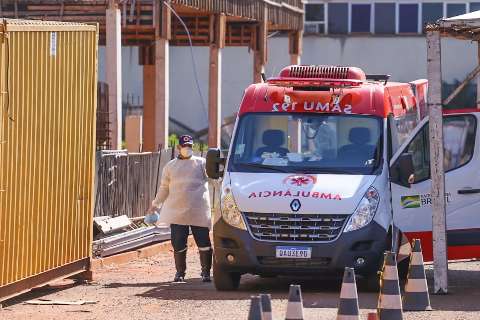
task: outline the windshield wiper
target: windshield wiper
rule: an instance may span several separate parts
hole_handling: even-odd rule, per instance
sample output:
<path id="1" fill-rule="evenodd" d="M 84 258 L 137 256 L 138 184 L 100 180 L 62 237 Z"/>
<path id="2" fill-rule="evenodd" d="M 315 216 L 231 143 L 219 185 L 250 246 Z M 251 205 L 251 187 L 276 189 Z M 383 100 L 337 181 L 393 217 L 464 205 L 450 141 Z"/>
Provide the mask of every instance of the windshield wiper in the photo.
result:
<path id="1" fill-rule="evenodd" d="M 310 173 L 323 174 L 348 174 L 352 175 L 359 174 L 359 173 L 353 170 L 346 170 L 331 168 L 318 169 L 312 168 L 303 168 L 303 171 Z"/>
<path id="2" fill-rule="evenodd" d="M 284 173 L 288 173 L 288 171 L 281 168 L 268 165 L 266 165 L 258 163 L 237 163 L 237 165 L 240 165 L 252 167 L 256 168 L 267 169 Z"/>

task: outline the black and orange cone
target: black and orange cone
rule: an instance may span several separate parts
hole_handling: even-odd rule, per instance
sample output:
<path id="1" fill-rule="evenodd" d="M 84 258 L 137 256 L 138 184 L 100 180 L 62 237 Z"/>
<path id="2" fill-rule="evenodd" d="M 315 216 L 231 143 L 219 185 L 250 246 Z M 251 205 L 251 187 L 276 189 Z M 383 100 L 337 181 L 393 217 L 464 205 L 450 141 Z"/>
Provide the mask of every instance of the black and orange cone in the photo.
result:
<path id="1" fill-rule="evenodd" d="M 411 255 L 409 268 L 407 281 L 405 287 L 405 293 L 403 299 L 403 306 L 404 310 L 413 311 L 428 311 L 432 310 L 429 297 L 427 281 L 426 279 L 424 265 L 420 239 L 413 239 L 413 249 Z"/>
<path id="2" fill-rule="evenodd" d="M 272 320 L 272 315 L 271 298 L 270 294 L 260 294 L 260 297 L 262 309 L 262 320 Z"/>
<path id="3" fill-rule="evenodd" d="M 337 315 L 337 320 L 359 320 L 359 313 L 358 296 L 355 278 L 354 268 L 345 267 L 344 275 L 340 294 L 340 298 L 338 310 Z"/>
<path id="4" fill-rule="evenodd" d="M 303 312 L 303 301 L 302 296 L 301 289 L 299 285 L 290 285 L 288 301 L 287 307 L 286 316 L 285 320 L 302 320 L 304 319 Z"/>
<path id="5" fill-rule="evenodd" d="M 260 298 L 259 296 L 251 296 L 251 300 L 249 313 L 248 316 L 248 320 L 262 320 L 262 310 Z"/>
<path id="6" fill-rule="evenodd" d="M 396 254 L 392 252 L 385 252 L 384 262 L 381 275 L 380 292 L 378 301 L 377 312 L 379 320 L 403 320 L 402 303 L 400 292 L 396 259 Z"/>

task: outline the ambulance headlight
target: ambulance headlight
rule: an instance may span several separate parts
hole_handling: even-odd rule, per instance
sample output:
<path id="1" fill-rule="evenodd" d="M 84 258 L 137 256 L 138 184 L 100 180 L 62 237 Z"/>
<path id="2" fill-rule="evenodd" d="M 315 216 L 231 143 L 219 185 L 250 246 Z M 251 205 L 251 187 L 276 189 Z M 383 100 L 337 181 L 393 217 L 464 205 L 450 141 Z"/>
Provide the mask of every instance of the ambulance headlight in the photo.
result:
<path id="1" fill-rule="evenodd" d="M 221 201 L 221 213 L 224 220 L 230 225 L 239 229 L 246 230 L 246 226 L 241 213 L 236 204 L 230 187 L 225 187 L 222 192 Z"/>
<path id="2" fill-rule="evenodd" d="M 355 231 L 369 224 L 372 220 L 375 215 L 379 202 L 380 198 L 378 193 L 376 189 L 371 186 L 366 192 L 355 211 L 350 218 L 343 232 Z"/>

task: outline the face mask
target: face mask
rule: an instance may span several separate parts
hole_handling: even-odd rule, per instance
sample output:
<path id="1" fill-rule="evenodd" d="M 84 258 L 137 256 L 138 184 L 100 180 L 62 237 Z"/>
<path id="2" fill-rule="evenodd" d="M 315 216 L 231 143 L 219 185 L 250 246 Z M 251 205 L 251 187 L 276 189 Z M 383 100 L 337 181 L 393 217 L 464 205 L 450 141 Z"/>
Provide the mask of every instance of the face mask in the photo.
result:
<path id="1" fill-rule="evenodd" d="M 187 147 L 183 147 L 180 149 L 180 153 L 183 158 L 190 158 L 193 154 L 193 150 L 191 148 Z"/>

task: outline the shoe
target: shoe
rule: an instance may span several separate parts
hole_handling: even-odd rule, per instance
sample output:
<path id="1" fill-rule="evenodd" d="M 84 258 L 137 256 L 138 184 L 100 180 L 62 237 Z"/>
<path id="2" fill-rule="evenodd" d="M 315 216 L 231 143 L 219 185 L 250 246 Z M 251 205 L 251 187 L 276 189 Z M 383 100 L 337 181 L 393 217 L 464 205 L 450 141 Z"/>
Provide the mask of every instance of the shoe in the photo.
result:
<path id="1" fill-rule="evenodd" d="M 214 252 L 210 249 L 211 250 L 203 251 L 199 251 L 201 267 L 202 272 L 201 273 L 201 277 L 203 282 L 211 282 L 210 271 L 212 264 L 212 252 Z"/>
<path id="2" fill-rule="evenodd" d="M 174 252 L 174 258 L 176 270 L 176 273 L 174 278 L 174 282 L 184 282 L 186 267 L 186 256 L 187 252 L 185 249 L 184 251 L 178 252 Z"/>
<path id="3" fill-rule="evenodd" d="M 177 272 L 175 275 L 173 282 L 185 282 L 184 277 L 185 279 L 185 274 L 180 274 L 182 273 Z"/>
<path id="4" fill-rule="evenodd" d="M 202 281 L 202 282 L 209 283 L 207 282 L 211 282 L 211 280 L 210 273 L 206 274 L 206 272 L 204 275 L 203 271 L 201 275 Z"/>

